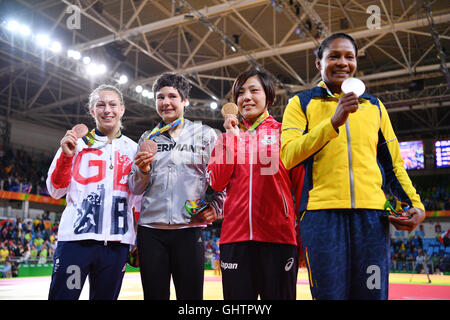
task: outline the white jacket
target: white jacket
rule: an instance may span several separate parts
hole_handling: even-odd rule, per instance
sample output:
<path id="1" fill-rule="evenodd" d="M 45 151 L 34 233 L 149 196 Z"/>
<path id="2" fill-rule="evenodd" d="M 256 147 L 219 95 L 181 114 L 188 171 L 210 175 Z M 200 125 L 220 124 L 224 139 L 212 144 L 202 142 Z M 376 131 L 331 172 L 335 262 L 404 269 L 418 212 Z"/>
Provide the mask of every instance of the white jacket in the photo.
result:
<path id="1" fill-rule="evenodd" d="M 46 183 L 51 197 L 58 199 L 66 195 L 67 205 L 62 215 L 58 233 L 58 241 L 91 240 L 106 241 L 118 241 L 128 244 L 134 244 L 135 240 L 133 206 L 136 211 L 140 211 L 140 198 L 133 195 L 129 192 L 127 180 L 137 149 L 137 144 L 126 136 L 122 135 L 108 143 L 107 138 L 96 131 L 95 142 L 92 146 L 88 146 L 82 139 L 78 139 L 75 156 L 71 157 L 63 155 L 61 147 L 57 152 L 49 169 Z"/>

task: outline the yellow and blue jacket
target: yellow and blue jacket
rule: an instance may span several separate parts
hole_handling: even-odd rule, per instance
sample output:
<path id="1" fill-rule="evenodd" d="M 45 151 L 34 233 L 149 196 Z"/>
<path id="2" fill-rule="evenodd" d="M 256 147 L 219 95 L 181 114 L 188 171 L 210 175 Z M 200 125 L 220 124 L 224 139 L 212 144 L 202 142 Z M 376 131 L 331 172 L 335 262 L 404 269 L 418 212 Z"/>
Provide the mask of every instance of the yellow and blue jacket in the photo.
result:
<path id="1" fill-rule="evenodd" d="M 288 170 L 300 164 L 305 165 L 305 177 L 299 210 L 346 209 L 373 209 L 384 210 L 386 195 L 389 191 L 402 202 L 406 202 L 410 207 L 425 209 L 404 168 L 399 146 L 386 109 L 379 99 L 366 93 L 359 97 L 359 109 L 354 113 L 350 114 L 345 124 L 335 130 L 330 121 L 335 112 L 339 99 L 343 94 L 332 94 L 321 80 L 318 86 L 298 94 L 290 100 L 284 112 L 282 124 L 281 149 L 282 162 Z"/>

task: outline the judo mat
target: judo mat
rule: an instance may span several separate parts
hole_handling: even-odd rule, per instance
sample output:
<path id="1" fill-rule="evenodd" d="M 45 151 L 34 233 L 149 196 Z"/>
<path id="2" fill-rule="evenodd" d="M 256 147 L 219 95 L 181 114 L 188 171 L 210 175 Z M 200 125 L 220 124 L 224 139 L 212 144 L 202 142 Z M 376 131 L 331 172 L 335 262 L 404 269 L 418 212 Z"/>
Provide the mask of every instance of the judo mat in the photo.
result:
<path id="1" fill-rule="evenodd" d="M 450 300 L 450 275 L 430 275 L 431 283 L 428 283 L 427 275 L 421 274 L 413 274 L 391 273 L 389 280 L 389 300 Z M 49 275 L 40 277 L 27 277 L 0 279 L 0 300 L 46 300 L 51 279 Z M 143 300 L 143 295 L 139 272 L 126 272 L 118 300 Z M 213 270 L 205 270 L 204 293 L 204 300 L 223 300 L 222 289 L 221 276 L 216 274 Z M 299 269 L 297 283 L 297 300 L 311 300 L 311 297 L 306 269 Z M 86 280 L 79 300 L 88 300 L 89 294 L 89 282 Z M 171 300 L 176 299 L 175 288 L 171 282 Z"/>

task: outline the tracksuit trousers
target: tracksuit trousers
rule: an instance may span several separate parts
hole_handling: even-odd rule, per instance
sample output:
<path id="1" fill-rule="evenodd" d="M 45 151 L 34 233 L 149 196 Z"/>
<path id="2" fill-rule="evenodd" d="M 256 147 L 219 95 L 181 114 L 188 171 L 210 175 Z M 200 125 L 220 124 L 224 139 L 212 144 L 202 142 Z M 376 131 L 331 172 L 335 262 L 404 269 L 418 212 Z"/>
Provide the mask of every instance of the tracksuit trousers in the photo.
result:
<path id="1" fill-rule="evenodd" d="M 310 287 L 313 299 L 342 300 L 352 299 L 383 300 L 388 299 L 388 284 L 390 260 L 390 245 L 389 222 L 383 210 L 360 210 L 318 210 L 306 211 L 300 219 L 299 226 L 303 252 L 305 257 L 309 277 Z"/>

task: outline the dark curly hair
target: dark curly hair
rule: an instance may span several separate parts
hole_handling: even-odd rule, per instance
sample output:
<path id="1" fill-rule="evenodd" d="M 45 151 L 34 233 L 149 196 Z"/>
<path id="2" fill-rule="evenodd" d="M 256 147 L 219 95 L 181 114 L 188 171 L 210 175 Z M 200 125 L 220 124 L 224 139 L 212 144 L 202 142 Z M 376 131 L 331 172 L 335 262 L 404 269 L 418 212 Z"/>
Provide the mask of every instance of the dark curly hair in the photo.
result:
<path id="1" fill-rule="evenodd" d="M 153 84 L 152 91 L 156 94 L 161 88 L 166 87 L 172 87 L 176 89 L 179 93 L 182 99 L 183 100 L 189 97 L 189 93 L 191 88 L 191 86 L 187 80 L 180 74 L 174 73 L 163 73 L 157 78 Z"/>
<path id="2" fill-rule="evenodd" d="M 349 35 L 345 33 L 334 33 L 323 40 L 320 45 L 317 52 L 317 58 L 321 60 L 323 56 L 324 51 L 328 48 L 330 43 L 334 40 L 340 38 L 349 40 L 352 44 L 354 48 L 356 57 L 358 54 L 358 48 L 356 43 L 354 39 Z"/>

